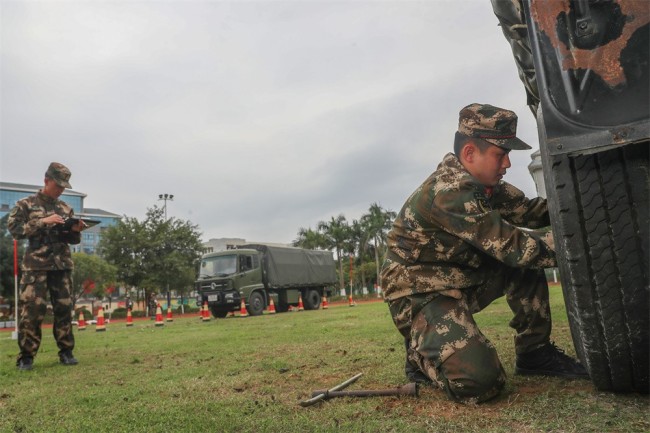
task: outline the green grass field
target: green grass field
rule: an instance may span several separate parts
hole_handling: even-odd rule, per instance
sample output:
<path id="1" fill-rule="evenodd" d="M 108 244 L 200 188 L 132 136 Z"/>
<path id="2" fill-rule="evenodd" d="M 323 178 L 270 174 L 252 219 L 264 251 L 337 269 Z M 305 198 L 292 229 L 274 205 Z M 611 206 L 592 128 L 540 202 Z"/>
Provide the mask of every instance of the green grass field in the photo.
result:
<path id="1" fill-rule="evenodd" d="M 514 357 L 508 307 L 502 299 L 475 317 L 484 332 L 496 345 L 509 377 L 505 392 L 494 401 L 474 407 L 448 401 L 441 391 L 421 387 L 419 397 L 336 398 L 304 409 L 297 403 L 310 397 L 312 390 L 332 387 L 360 372 L 364 375 L 348 389 L 387 388 L 405 384 L 403 342 L 392 323 L 384 302 L 360 303 L 352 309 L 345 304 L 318 311 L 307 311 L 243 318 L 228 318 L 202 323 L 197 316 L 180 318 L 159 328 L 150 320 L 139 320 L 129 329 L 123 321 L 110 323 L 106 332 L 96 332 L 93 326 L 82 332 L 76 331 L 78 367 L 60 366 L 51 330 L 45 328 L 43 342 L 32 372 L 19 372 L 14 365 L 18 346 L 8 331 L 0 333 L 0 432 L 429 432 L 650 432 L 648 396 L 599 392 L 587 381 L 512 376 Z M 559 287 L 553 287 L 552 294 L 554 324 L 553 339 L 561 347 L 574 354 Z"/>

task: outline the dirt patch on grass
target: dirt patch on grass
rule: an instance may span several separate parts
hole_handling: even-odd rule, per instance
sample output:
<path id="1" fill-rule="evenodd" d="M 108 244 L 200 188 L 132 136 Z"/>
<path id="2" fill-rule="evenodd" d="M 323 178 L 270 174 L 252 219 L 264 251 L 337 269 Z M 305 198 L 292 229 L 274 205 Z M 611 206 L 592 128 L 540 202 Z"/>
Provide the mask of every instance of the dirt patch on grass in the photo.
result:
<path id="1" fill-rule="evenodd" d="M 554 392 L 559 392 L 576 395 L 586 393 L 594 392 L 594 386 L 588 381 L 569 381 L 563 384 L 554 379 L 538 378 L 538 382 L 532 383 L 514 384 L 511 389 L 507 390 L 493 400 L 480 404 L 467 405 L 450 401 L 442 390 L 426 386 L 419 386 L 419 396 L 415 398 L 404 397 L 400 398 L 386 398 L 376 407 L 376 411 L 394 413 L 407 412 L 415 416 L 434 417 L 441 417 L 450 421 L 461 419 L 471 412 L 473 417 L 489 419 L 498 419 L 503 418 L 503 410 L 519 406 L 524 407 L 529 405 L 539 396 Z M 515 431 L 527 431 L 525 426 L 515 425 Z"/>

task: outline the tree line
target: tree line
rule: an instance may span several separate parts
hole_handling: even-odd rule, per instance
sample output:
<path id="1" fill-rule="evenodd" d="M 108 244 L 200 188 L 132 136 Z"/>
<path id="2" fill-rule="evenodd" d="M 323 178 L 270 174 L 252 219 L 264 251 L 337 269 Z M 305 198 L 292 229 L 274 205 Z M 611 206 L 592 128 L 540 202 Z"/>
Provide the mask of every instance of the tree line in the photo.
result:
<path id="1" fill-rule="evenodd" d="M 378 203 L 372 203 L 367 211 L 357 220 L 348 221 L 342 213 L 328 221 L 320 221 L 315 228 L 299 228 L 297 239 L 293 242 L 294 246 L 311 249 L 321 249 L 334 251 L 338 266 L 339 285 L 341 290 L 347 285 L 367 287 L 370 279 L 375 281 L 381 287 L 380 274 L 381 259 L 386 251 L 386 237 L 396 216 L 395 212 L 385 209 Z M 344 269 L 344 257 L 350 258 L 351 268 Z"/>
<path id="2" fill-rule="evenodd" d="M 166 219 L 162 208 L 155 206 L 147 210 L 144 220 L 125 216 L 114 225 L 103 229 L 98 247 L 98 255 L 90 255 L 83 253 L 72 253 L 74 263 L 72 299 L 75 304 L 79 298 L 88 295 L 101 299 L 110 294 L 119 286 L 125 286 L 129 292 L 135 287 L 139 290 L 136 294 L 142 293 L 142 299 L 147 299 L 151 292 L 164 293 L 169 289 L 184 295 L 191 289 L 203 248 L 198 227 L 190 222 L 171 217 Z M 13 261 L 13 240 L 7 229 L 8 214 L 0 220 L 0 296 L 13 300 L 14 296 Z M 19 242 L 19 259 L 21 262 L 24 251 L 23 242 Z"/>
<path id="3" fill-rule="evenodd" d="M 75 268 L 73 272 L 73 302 L 88 294 L 100 299 L 111 294 L 119 286 L 125 286 L 128 291 L 137 288 L 142 300 L 147 299 L 151 293 L 165 293 L 171 290 L 185 296 L 192 290 L 203 249 L 200 232 L 197 225 L 173 217 L 165 218 L 163 208 L 155 206 L 148 209 L 145 218 L 141 220 L 125 216 L 114 225 L 103 229 L 97 255 L 72 253 Z M 292 245 L 303 248 L 329 250 L 336 255 L 340 289 L 351 283 L 365 287 L 378 279 L 381 256 L 385 253 L 387 233 L 395 216 L 394 212 L 383 209 L 380 204 L 374 202 L 358 220 L 349 221 L 341 214 L 326 221 L 320 221 L 315 228 L 300 228 Z M 8 215 L 0 219 L 0 293 L 4 298 L 13 299 L 14 293 L 13 266 L 13 240 L 7 230 Z M 19 256 L 21 260 L 24 252 L 23 242 L 19 242 Z M 344 267 L 345 259 L 350 259 L 351 268 Z"/>

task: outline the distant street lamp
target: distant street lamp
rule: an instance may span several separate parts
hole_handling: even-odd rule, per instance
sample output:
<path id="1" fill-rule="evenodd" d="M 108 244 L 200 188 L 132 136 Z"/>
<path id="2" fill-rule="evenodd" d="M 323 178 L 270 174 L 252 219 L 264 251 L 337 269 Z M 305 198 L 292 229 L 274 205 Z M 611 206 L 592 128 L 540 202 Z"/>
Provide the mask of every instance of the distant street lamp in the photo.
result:
<path id="1" fill-rule="evenodd" d="M 167 201 L 173 201 L 174 195 L 165 193 L 166 194 L 159 194 L 159 202 L 160 200 L 164 201 L 164 207 L 163 205 L 165 221 L 167 221 Z M 171 307 L 171 296 L 169 288 L 169 277 L 167 274 L 167 306 L 169 310 Z"/>

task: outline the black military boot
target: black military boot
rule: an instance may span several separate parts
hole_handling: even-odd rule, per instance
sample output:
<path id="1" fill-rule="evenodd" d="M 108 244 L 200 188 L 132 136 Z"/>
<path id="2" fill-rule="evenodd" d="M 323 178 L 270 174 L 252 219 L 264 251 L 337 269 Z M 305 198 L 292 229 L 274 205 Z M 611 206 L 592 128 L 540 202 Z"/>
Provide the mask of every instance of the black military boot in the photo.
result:
<path id="1" fill-rule="evenodd" d="M 16 364 L 19 370 L 23 371 L 27 371 L 32 370 L 33 366 L 33 358 L 28 356 L 22 356 L 17 362 Z"/>
<path id="2" fill-rule="evenodd" d="M 421 371 L 408 360 L 406 360 L 405 365 L 405 372 L 406 376 L 410 382 L 414 382 L 420 384 L 433 384 L 432 380 Z"/>
<path id="3" fill-rule="evenodd" d="M 550 342 L 543 346 L 530 352 L 518 355 L 516 359 L 515 374 L 522 375 L 535 375 L 552 376 L 568 378 L 580 378 L 589 379 L 589 375 L 583 365 L 578 361 L 567 355 L 553 343 Z"/>
<path id="4" fill-rule="evenodd" d="M 64 351 L 59 354 L 59 356 L 61 364 L 70 366 L 78 364 L 78 360 L 74 357 L 71 351 Z"/>
<path id="5" fill-rule="evenodd" d="M 414 382 L 418 384 L 431 384 L 434 382 L 420 370 L 417 365 L 411 362 L 408 358 L 408 350 L 411 342 L 407 339 L 405 339 L 406 356 L 405 367 L 405 372 L 406 376 L 410 382 Z"/>

